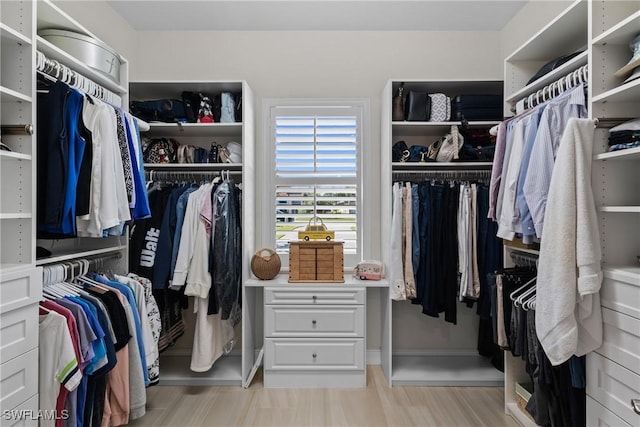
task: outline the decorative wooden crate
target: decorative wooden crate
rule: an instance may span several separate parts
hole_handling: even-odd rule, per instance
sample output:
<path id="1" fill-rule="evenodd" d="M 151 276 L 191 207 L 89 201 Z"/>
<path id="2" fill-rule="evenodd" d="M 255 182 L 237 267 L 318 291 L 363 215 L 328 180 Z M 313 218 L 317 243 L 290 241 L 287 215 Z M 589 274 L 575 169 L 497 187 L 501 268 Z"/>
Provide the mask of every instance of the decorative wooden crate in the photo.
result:
<path id="1" fill-rule="evenodd" d="M 290 243 L 289 260 L 289 282 L 319 282 L 344 283 L 343 266 L 343 242 L 327 241 L 300 241 Z"/>

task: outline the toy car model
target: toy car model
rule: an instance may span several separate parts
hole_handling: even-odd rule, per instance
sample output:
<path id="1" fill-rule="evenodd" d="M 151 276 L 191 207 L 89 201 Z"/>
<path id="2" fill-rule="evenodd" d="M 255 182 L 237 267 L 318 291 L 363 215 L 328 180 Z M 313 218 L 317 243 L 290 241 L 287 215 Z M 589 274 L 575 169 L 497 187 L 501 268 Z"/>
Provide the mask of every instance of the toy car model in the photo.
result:
<path id="1" fill-rule="evenodd" d="M 323 222 L 321 218 L 315 217 L 310 219 L 308 225 L 306 226 L 304 231 L 298 231 L 298 239 L 308 241 L 311 240 L 325 240 L 329 241 L 335 238 L 335 232 L 327 229 Z M 316 224 L 315 220 L 320 220 L 320 224 Z M 314 219 L 314 223 L 312 226 L 311 222 Z"/>

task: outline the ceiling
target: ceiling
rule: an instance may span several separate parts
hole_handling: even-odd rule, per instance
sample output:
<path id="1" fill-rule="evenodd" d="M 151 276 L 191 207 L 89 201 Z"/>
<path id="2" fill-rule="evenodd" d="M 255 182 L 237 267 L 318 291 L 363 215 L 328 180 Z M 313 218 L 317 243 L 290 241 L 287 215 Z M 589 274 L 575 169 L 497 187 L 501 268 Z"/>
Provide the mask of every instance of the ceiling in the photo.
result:
<path id="1" fill-rule="evenodd" d="M 524 0 L 387 0 L 195 0 L 107 0 L 109 4 L 135 29 L 141 31 L 153 30 L 176 31 L 194 30 L 263 31 L 329 30 L 392 31 L 404 30 L 415 31 L 500 31 L 511 18 L 528 1 Z"/>

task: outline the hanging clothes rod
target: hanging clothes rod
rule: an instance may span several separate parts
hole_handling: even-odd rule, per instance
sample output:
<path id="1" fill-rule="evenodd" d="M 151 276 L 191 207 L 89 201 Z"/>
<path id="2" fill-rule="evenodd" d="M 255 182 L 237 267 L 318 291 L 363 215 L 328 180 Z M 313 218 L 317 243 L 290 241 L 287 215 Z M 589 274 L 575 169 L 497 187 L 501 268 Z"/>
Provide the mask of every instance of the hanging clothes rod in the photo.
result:
<path id="1" fill-rule="evenodd" d="M 491 170 L 404 170 L 402 171 L 394 171 L 393 176 L 393 180 L 414 181 L 423 181 L 431 179 L 442 180 L 487 180 L 491 178 Z"/>
<path id="2" fill-rule="evenodd" d="M 523 252 L 513 251 L 515 252 L 511 252 L 510 256 L 513 262 L 518 266 L 522 266 L 537 267 L 538 260 L 538 256 L 536 255 Z"/>
<path id="3" fill-rule="evenodd" d="M 3 133 L 11 135 L 25 135 L 23 134 L 32 135 L 34 130 L 34 129 L 32 124 L 20 124 L 18 125 L 0 125 L 0 129 Z"/>
<path id="4" fill-rule="evenodd" d="M 588 66 L 584 65 L 560 78 L 559 79 L 519 100 L 516 104 L 517 107 L 519 103 L 526 110 L 548 101 L 560 95 L 567 90 L 579 86 L 586 86 L 588 83 Z"/>
<path id="5" fill-rule="evenodd" d="M 148 181 L 160 180 L 177 181 L 184 181 L 196 178 L 196 179 L 209 180 L 218 176 L 237 175 L 241 175 L 242 171 L 238 170 L 192 171 L 184 170 L 186 171 L 164 171 L 152 170 L 150 171 L 145 171 L 145 176 Z"/>
<path id="6" fill-rule="evenodd" d="M 70 85 L 88 95 L 99 99 L 112 105 L 119 107 L 122 105 L 122 98 L 113 92 L 96 83 L 92 80 L 62 64 L 56 60 L 52 60 L 48 58 L 40 51 L 36 51 L 36 70 L 42 74 L 49 76 L 45 78 L 58 80 Z"/>
<path id="7" fill-rule="evenodd" d="M 43 269 L 43 278 L 45 278 L 45 285 L 55 282 L 57 280 L 70 280 L 94 270 L 98 271 L 104 269 L 105 262 L 122 258 L 121 253 L 118 252 L 99 256 L 76 258 L 56 263 L 48 264 L 42 267 Z M 58 274 L 61 270 L 64 271 L 64 278 L 60 279 Z"/>

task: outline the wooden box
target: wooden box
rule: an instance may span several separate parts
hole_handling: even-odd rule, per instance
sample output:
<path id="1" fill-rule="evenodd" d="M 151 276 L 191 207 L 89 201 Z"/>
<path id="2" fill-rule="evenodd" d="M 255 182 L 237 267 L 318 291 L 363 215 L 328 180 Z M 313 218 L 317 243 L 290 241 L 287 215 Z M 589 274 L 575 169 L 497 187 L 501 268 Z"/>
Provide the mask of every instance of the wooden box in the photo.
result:
<path id="1" fill-rule="evenodd" d="M 343 242 L 327 241 L 300 241 L 290 243 L 289 260 L 289 282 L 319 282 L 340 283 L 344 283 L 343 266 Z"/>

